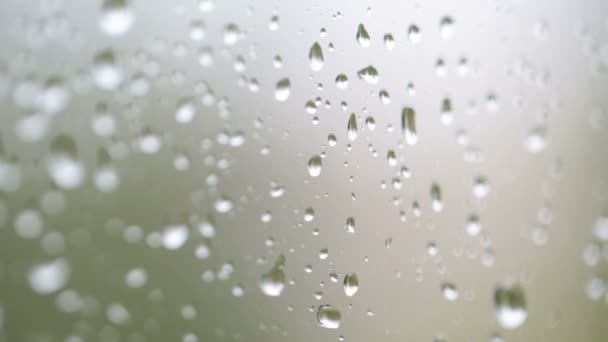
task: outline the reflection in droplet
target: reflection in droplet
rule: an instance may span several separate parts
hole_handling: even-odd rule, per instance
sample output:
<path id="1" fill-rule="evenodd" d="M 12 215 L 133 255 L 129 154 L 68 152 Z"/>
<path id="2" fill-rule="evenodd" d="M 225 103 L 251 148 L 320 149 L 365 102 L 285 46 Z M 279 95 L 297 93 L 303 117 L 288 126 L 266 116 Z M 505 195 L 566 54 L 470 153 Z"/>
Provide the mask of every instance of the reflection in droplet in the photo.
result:
<path id="1" fill-rule="evenodd" d="M 354 141 L 357 137 L 357 121 L 356 117 L 354 113 L 351 113 L 347 125 L 347 133 L 349 140 Z"/>

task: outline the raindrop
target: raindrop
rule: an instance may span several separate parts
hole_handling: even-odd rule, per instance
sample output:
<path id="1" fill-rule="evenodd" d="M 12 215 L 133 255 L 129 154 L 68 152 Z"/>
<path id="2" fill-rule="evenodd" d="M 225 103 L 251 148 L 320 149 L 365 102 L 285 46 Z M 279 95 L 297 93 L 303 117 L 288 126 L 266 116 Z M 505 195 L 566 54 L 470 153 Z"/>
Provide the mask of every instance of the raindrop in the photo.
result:
<path id="1" fill-rule="evenodd" d="M 442 211 L 443 207 L 443 205 L 440 186 L 436 183 L 433 183 L 431 187 L 431 192 L 430 190 L 431 198 L 431 202 L 433 211 L 438 212 Z"/>
<path id="2" fill-rule="evenodd" d="M 383 39 L 385 46 L 388 50 L 392 50 L 395 46 L 395 41 L 393 35 L 389 33 L 390 34 L 385 34 Z"/>
<path id="3" fill-rule="evenodd" d="M 62 258 L 49 262 L 38 264 L 32 267 L 29 272 L 28 277 L 30 287 L 36 292 L 40 294 L 50 294 L 56 292 L 65 286 L 69 280 L 70 272 L 70 265 Z"/>
<path id="4" fill-rule="evenodd" d="M 405 137 L 406 142 L 410 145 L 414 145 L 418 142 L 418 138 L 416 130 L 416 114 L 414 109 L 409 107 L 403 107 L 402 112 L 401 121 L 402 131 Z"/>
<path id="5" fill-rule="evenodd" d="M 264 294 L 268 296 L 275 297 L 280 296 L 284 290 L 286 281 L 286 276 L 283 269 L 286 261 L 285 257 L 282 255 L 280 255 L 275 262 L 272 268 L 266 273 L 262 274 L 259 284 L 260 289 Z"/>
<path id="6" fill-rule="evenodd" d="M 421 38 L 421 34 L 420 30 L 417 25 L 413 24 L 408 28 L 408 37 L 410 41 L 410 42 L 415 43 L 419 42 Z"/>
<path id="7" fill-rule="evenodd" d="M 344 278 L 343 282 L 345 295 L 349 297 L 351 297 L 358 291 L 359 287 L 357 275 L 354 273 L 347 273 Z"/>
<path id="8" fill-rule="evenodd" d="M 290 81 L 288 78 L 283 78 L 277 82 L 274 94 L 275 97 L 277 101 L 283 102 L 287 100 L 289 98 L 291 86 Z"/>
<path id="9" fill-rule="evenodd" d="M 351 113 L 347 125 L 347 133 L 349 140 L 354 141 L 357 137 L 357 121 L 356 117 L 354 113 Z"/>
<path id="10" fill-rule="evenodd" d="M 316 314 L 318 323 L 321 327 L 331 329 L 335 329 L 339 328 L 341 321 L 341 314 L 339 310 L 334 308 L 328 304 L 319 306 Z"/>
<path id="11" fill-rule="evenodd" d="M 318 155 L 314 155 L 309 159 L 308 164 L 308 172 L 311 177 L 317 177 L 321 174 L 322 166 L 322 161 L 320 156 Z"/>
<path id="12" fill-rule="evenodd" d="M 316 42 L 311 46 L 309 54 L 309 59 L 310 65 L 312 70 L 316 72 L 320 71 L 323 68 L 324 64 L 324 58 L 322 49 L 318 42 Z"/>
<path id="13" fill-rule="evenodd" d="M 346 225 L 345 227 L 348 233 L 355 233 L 355 219 L 352 217 L 348 217 L 346 221 Z"/>
<path id="14" fill-rule="evenodd" d="M 340 74 L 336 77 L 335 81 L 336 87 L 339 89 L 346 89 L 348 86 L 348 79 L 346 75 L 344 74 Z"/>
<path id="15" fill-rule="evenodd" d="M 453 283 L 443 282 L 440 287 L 443 295 L 445 299 L 449 301 L 453 301 L 457 299 L 459 295 L 458 291 Z"/>
<path id="16" fill-rule="evenodd" d="M 105 0 L 102 6 L 98 22 L 99 27 L 102 32 L 109 36 L 120 36 L 128 32 L 135 22 L 135 14 L 128 1 L 129 0 Z"/>
<path id="17" fill-rule="evenodd" d="M 529 131 L 527 136 L 524 141 L 524 144 L 527 151 L 531 153 L 538 153 L 542 151 L 546 148 L 547 144 L 547 129 L 542 126 L 538 126 L 533 128 Z"/>
<path id="18" fill-rule="evenodd" d="M 446 40 L 450 39 L 453 35 L 454 31 L 454 21 L 451 17 L 447 16 L 441 19 L 440 24 L 440 32 L 442 39 Z"/>
<path id="19" fill-rule="evenodd" d="M 357 72 L 357 76 L 361 79 L 370 84 L 377 84 L 379 80 L 379 76 L 378 72 L 376 68 L 370 65 L 366 67 L 362 69 L 361 69 Z"/>
<path id="20" fill-rule="evenodd" d="M 523 324 L 527 318 L 527 314 L 524 291 L 518 284 L 513 286 L 497 286 L 494 293 L 494 302 L 497 320 L 502 327 L 506 329 L 513 329 L 517 328 Z"/>
<path id="21" fill-rule="evenodd" d="M 83 163 L 77 159 L 77 151 L 76 144 L 70 136 L 66 135 L 57 135 L 51 142 L 50 153 L 47 159 L 47 166 L 50 177 L 57 186 L 66 190 L 75 189 L 81 185 L 85 177 L 85 169 Z"/>
<path id="22" fill-rule="evenodd" d="M 356 35 L 356 39 L 360 46 L 366 48 L 370 46 L 371 44 L 371 40 L 369 35 L 363 24 L 359 24 L 358 27 Z"/>
<path id="23" fill-rule="evenodd" d="M 104 90 L 116 90 L 124 80 L 124 76 L 123 72 L 116 63 L 113 50 L 109 49 L 105 49 L 100 51 L 95 55 L 91 71 L 92 79 L 97 87 Z"/>

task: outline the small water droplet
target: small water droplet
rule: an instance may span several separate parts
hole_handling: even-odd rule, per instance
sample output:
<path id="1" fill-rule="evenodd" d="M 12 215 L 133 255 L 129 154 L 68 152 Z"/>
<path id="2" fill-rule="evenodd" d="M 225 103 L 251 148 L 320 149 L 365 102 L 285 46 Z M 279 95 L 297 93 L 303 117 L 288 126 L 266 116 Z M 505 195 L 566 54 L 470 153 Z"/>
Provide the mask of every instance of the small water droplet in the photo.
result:
<path id="1" fill-rule="evenodd" d="M 404 107 L 402 110 L 402 114 L 401 121 L 402 131 L 405 137 L 406 142 L 410 145 L 414 145 L 418 142 L 418 138 L 416 130 L 416 114 L 414 109 L 409 107 Z"/>
<path id="2" fill-rule="evenodd" d="M 322 161 L 320 156 L 318 155 L 314 155 L 309 159 L 308 164 L 308 171 L 310 176 L 313 177 L 317 177 L 321 174 L 322 166 Z"/>
<path id="3" fill-rule="evenodd" d="M 357 137 L 357 121 L 356 117 L 354 113 L 351 113 L 347 125 L 347 133 L 349 140 L 354 141 Z"/>
<path id="4" fill-rule="evenodd" d="M 291 84 L 289 79 L 287 78 L 283 78 L 277 82 L 274 94 L 277 101 L 283 102 L 286 101 L 289 97 L 291 88 Z"/>

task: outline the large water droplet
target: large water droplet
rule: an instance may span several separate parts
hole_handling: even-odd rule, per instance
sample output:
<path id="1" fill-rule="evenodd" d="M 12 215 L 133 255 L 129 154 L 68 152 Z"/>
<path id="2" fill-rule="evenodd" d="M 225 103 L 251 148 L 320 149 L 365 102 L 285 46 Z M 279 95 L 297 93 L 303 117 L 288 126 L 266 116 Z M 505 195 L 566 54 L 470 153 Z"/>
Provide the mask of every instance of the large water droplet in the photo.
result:
<path id="1" fill-rule="evenodd" d="M 347 125 L 347 133 L 349 140 L 354 141 L 357 137 L 357 129 L 358 131 L 357 125 L 357 121 L 356 117 L 354 113 L 351 113 Z"/>
<path id="2" fill-rule="evenodd" d="M 418 138 L 416 130 L 416 114 L 414 109 L 409 107 L 403 107 L 402 112 L 401 121 L 402 131 L 405 137 L 406 142 L 410 145 L 414 145 L 418 142 Z"/>
<path id="3" fill-rule="evenodd" d="M 347 273 L 345 276 L 343 282 L 345 295 L 349 297 L 353 296 L 357 291 L 358 291 L 359 287 L 357 275 L 354 273 Z"/>
<path id="4" fill-rule="evenodd" d="M 442 39 L 446 40 L 451 38 L 454 32 L 454 21 L 451 17 L 447 16 L 441 19 L 440 24 L 440 32 Z"/>
<path id="5" fill-rule="evenodd" d="M 126 0 L 105 0 L 102 6 L 100 15 L 98 20 L 98 24 L 101 31 L 107 35 L 112 36 L 119 36 L 124 34 L 130 30 L 135 21 L 135 14 L 128 1 Z"/>
<path id="6" fill-rule="evenodd" d="M 124 76 L 122 70 L 117 65 L 115 61 L 114 52 L 110 49 L 104 49 L 97 53 L 94 58 L 91 73 L 95 85 L 101 89 L 106 90 L 115 90 L 123 82 Z"/>
<path id="7" fill-rule="evenodd" d="M 266 273 L 262 274 L 259 285 L 260 288 L 263 293 L 268 296 L 275 297 L 280 296 L 284 290 L 286 281 L 286 276 L 283 270 L 286 261 L 284 256 L 280 255 L 275 262 L 272 268 Z"/>
<path id="8" fill-rule="evenodd" d="M 371 40 L 369 35 L 366 29 L 363 24 L 359 24 L 358 27 L 356 35 L 356 39 L 360 46 L 364 47 L 365 48 L 369 47 L 371 44 Z"/>
<path id="9" fill-rule="evenodd" d="M 314 155 L 309 159 L 308 164 L 308 171 L 310 176 L 313 177 L 317 177 L 321 174 L 322 166 L 322 161 L 320 156 L 318 155 Z"/>
<path id="10" fill-rule="evenodd" d="M 322 49 L 318 42 L 316 42 L 311 46 L 309 54 L 309 59 L 310 65 L 312 70 L 316 72 L 320 71 L 323 68 L 324 64 L 324 58 L 323 54 Z"/>
<path id="11" fill-rule="evenodd" d="M 331 329 L 335 329 L 339 328 L 341 321 L 341 314 L 339 310 L 334 308 L 329 305 L 322 305 L 318 307 L 317 314 L 317 321 L 320 326 L 326 328 Z"/>
<path id="12" fill-rule="evenodd" d="M 47 159 L 47 166 L 50 177 L 57 186 L 66 190 L 78 188 L 81 185 L 85 177 L 85 169 L 83 163 L 77 159 L 77 151 L 76 144 L 70 136 L 66 135 L 59 135 L 51 141 L 50 153 Z"/>
<path id="13" fill-rule="evenodd" d="M 63 288 L 68 283 L 70 272 L 70 265 L 63 259 L 61 258 L 56 260 L 35 265 L 30 270 L 28 276 L 30 287 L 36 292 L 40 294 L 51 294 Z"/>
<path id="14" fill-rule="evenodd" d="M 277 82 L 274 94 L 276 99 L 277 100 L 281 102 L 285 101 L 289 98 L 291 86 L 290 81 L 288 78 L 283 78 Z"/>
<path id="15" fill-rule="evenodd" d="M 370 84 L 377 84 L 379 80 L 379 76 L 378 72 L 376 68 L 370 65 L 366 67 L 362 69 L 361 69 L 357 72 L 357 76 L 361 79 Z"/>
<path id="16" fill-rule="evenodd" d="M 494 293 L 494 302 L 497 320 L 502 327 L 506 329 L 513 329 L 517 328 L 523 324 L 527 318 L 527 314 L 524 291 L 518 284 L 513 286 L 497 286 Z"/>

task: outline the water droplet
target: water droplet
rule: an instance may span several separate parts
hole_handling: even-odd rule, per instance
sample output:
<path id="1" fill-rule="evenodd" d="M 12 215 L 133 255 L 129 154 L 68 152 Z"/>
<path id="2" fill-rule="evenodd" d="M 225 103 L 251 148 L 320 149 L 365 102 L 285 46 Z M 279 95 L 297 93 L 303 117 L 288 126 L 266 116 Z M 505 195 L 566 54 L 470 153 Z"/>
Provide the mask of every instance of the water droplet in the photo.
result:
<path id="1" fill-rule="evenodd" d="M 341 314 L 339 310 L 334 308 L 329 305 L 322 305 L 318 307 L 317 314 L 317 322 L 321 327 L 331 329 L 335 329 L 339 328 L 341 321 Z"/>
<path id="2" fill-rule="evenodd" d="M 328 145 L 332 147 L 336 145 L 337 143 L 337 139 L 335 135 L 333 134 L 329 134 L 328 137 Z"/>
<path id="3" fill-rule="evenodd" d="M 490 187 L 487 180 L 484 176 L 477 176 L 473 181 L 473 186 L 472 191 L 474 196 L 479 199 L 483 198 L 487 196 L 490 190 Z"/>
<path id="4" fill-rule="evenodd" d="M 50 177 L 57 186 L 66 190 L 74 189 L 80 186 L 84 180 L 85 176 L 85 169 L 83 163 L 77 159 L 77 151 L 76 144 L 70 136 L 66 135 L 59 135 L 51 141 L 50 153 L 47 159 L 47 167 Z"/>
<path id="5" fill-rule="evenodd" d="M 416 130 L 416 114 L 414 109 L 409 107 L 404 107 L 402 110 L 402 114 L 401 121 L 402 131 L 405 137 L 406 142 L 410 145 L 414 145 L 418 142 L 418 138 Z"/>
<path id="6" fill-rule="evenodd" d="M 186 124 L 191 122 L 196 114 L 196 108 L 193 102 L 189 98 L 185 98 L 180 100 L 180 101 L 175 112 L 175 120 L 179 123 Z"/>
<path id="7" fill-rule="evenodd" d="M 135 14 L 128 1 L 126 0 L 105 0 L 102 6 L 100 15 L 98 20 L 98 24 L 101 31 L 107 35 L 112 36 L 120 36 L 128 32 L 135 22 Z"/>
<path id="8" fill-rule="evenodd" d="M 324 58 L 323 54 L 322 49 L 318 42 L 315 42 L 311 47 L 309 53 L 309 59 L 310 65 L 312 70 L 316 72 L 320 71 L 323 68 L 324 64 Z"/>
<path id="9" fill-rule="evenodd" d="M 389 33 L 390 34 L 385 34 L 383 39 L 385 46 L 388 50 L 392 50 L 395 46 L 395 41 L 393 35 Z"/>
<path id="10" fill-rule="evenodd" d="M 527 318 L 527 314 L 524 291 L 518 284 L 513 286 L 497 286 L 494 293 L 494 302 L 497 320 L 502 327 L 506 329 L 513 329 L 517 328 L 523 324 Z"/>
<path id="11" fill-rule="evenodd" d="M 446 40 L 450 39 L 453 35 L 454 31 L 454 21 L 451 17 L 447 16 L 441 19 L 440 24 L 440 32 L 442 39 Z"/>
<path id="12" fill-rule="evenodd" d="M 442 123 L 443 124 L 447 126 L 451 124 L 454 118 L 452 108 L 451 100 L 448 98 L 444 98 L 441 105 L 440 119 Z"/>
<path id="13" fill-rule="evenodd" d="M 361 79 L 370 84 L 377 84 L 379 80 L 379 76 L 378 72 L 376 68 L 370 65 L 366 67 L 362 69 L 361 69 L 357 72 L 357 76 Z"/>
<path id="14" fill-rule="evenodd" d="M 28 276 L 30 287 L 36 292 L 40 294 L 50 294 L 56 292 L 65 286 L 68 282 L 71 270 L 69 264 L 62 258 L 49 262 L 37 264 L 30 269 Z"/>
<path id="15" fill-rule="evenodd" d="M 97 87 L 104 90 L 113 90 L 117 89 L 124 79 L 123 71 L 120 69 L 116 63 L 113 50 L 109 49 L 105 49 L 100 51 L 95 55 L 91 72 L 92 78 Z"/>
<path id="16" fill-rule="evenodd" d="M 277 100 L 281 102 L 285 101 L 289 98 L 291 86 L 290 81 L 288 78 L 283 78 L 277 82 L 274 94 L 276 99 Z"/>
<path id="17" fill-rule="evenodd" d="M 538 153 L 542 151 L 546 148 L 547 144 L 547 129 L 543 126 L 538 126 L 533 128 L 529 131 L 524 143 L 526 150 L 531 153 Z"/>
<path id="18" fill-rule="evenodd" d="M 322 161 L 320 156 L 318 155 L 314 155 L 309 159 L 308 164 L 308 172 L 311 177 L 317 177 L 321 174 L 322 166 Z"/>
<path id="19" fill-rule="evenodd" d="M 269 22 L 268 27 L 270 31 L 275 31 L 279 29 L 280 24 L 279 17 L 275 15 L 276 16 L 272 16 Z"/>
<path id="20" fill-rule="evenodd" d="M 466 226 L 465 224 L 465 229 L 468 235 L 473 236 L 475 236 L 479 234 L 482 228 L 482 227 L 479 221 L 479 217 L 475 214 L 471 214 L 467 219 Z"/>
<path id="21" fill-rule="evenodd" d="M 233 45 L 237 43 L 240 37 L 240 30 L 239 28 L 236 24 L 232 23 L 228 23 L 224 28 L 224 35 L 223 33 L 224 44 L 229 46 Z"/>
<path id="22" fill-rule="evenodd" d="M 227 197 L 223 196 L 216 200 L 214 205 L 216 212 L 224 214 L 230 212 L 233 208 L 233 203 L 231 199 Z"/>
<path id="23" fill-rule="evenodd" d="M 162 241 L 163 247 L 169 250 L 176 250 L 180 248 L 187 242 L 189 235 L 189 231 L 187 226 L 182 224 L 177 225 L 171 225 L 166 227 L 163 231 L 162 237 Z"/>
<path id="24" fill-rule="evenodd" d="M 356 35 L 356 39 L 360 46 L 366 48 L 370 46 L 371 44 L 371 40 L 369 35 L 363 24 L 359 24 L 358 27 Z"/>
<path id="25" fill-rule="evenodd" d="M 146 283 L 148 278 L 147 273 L 144 268 L 135 268 L 128 271 L 125 275 L 125 282 L 129 288 L 139 288 L 143 287 Z"/>
<path id="26" fill-rule="evenodd" d="M 335 83 L 337 88 L 340 89 L 346 89 L 348 86 L 348 79 L 346 75 L 344 74 L 339 74 L 336 78 Z"/>
<path id="27" fill-rule="evenodd" d="M 355 233 L 355 219 L 352 217 L 348 217 L 346 221 L 346 226 L 345 226 L 348 233 Z"/>
<path id="28" fill-rule="evenodd" d="M 385 104 L 390 104 L 390 102 L 391 102 L 389 93 L 385 90 L 381 90 L 379 93 L 380 100 Z"/>
<path id="29" fill-rule="evenodd" d="M 594 234 L 599 240 L 604 241 L 608 241 L 608 215 L 604 215 L 597 218 L 593 226 L 593 230 Z"/>
<path id="30" fill-rule="evenodd" d="M 267 272 L 262 275 L 260 281 L 259 286 L 262 292 L 267 296 L 276 297 L 281 295 L 285 288 L 286 276 L 283 270 L 286 261 L 284 256 L 280 255 L 275 262 L 272 268 Z"/>
<path id="31" fill-rule="evenodd" d="M 439 212 L 443 210 L 443 205 L 440 186 L 436 183 L 433 183 L 431 187 L 431 200 L 432 208 L 435 212 Z"/>
<path id="32" fill-rule="evenodd" d="M 347 133 L 349 140 L 354 141 L 357 137 L 357 121 L 356 117 L 354 113 L 351 113 L 347 125 Z"/>
<path id="33" fill-rule="evenodd" d="M 359 287 L 357 275 L 354 273 L 347 273 L 344 278 L 343 282 L 344 286 L 344 291 L 346 296 L 351 297 L 358 291 Z"/>
<path id="34" fill-rule="evenodd" d="M 445 299 L 449 301 L 453 301 L 457 299 L 459 295 L 458 291 L 455 286 L 452 283 L 444 282 L 441 285 L 441 291 Z"/>
<path id="35" fill-rule="evenodd" d="M 420 30 L 417 25 L 413 24 L 408 28 L 408 37 L 410 41 L 410 42 L 415 43 L 419 42 L 421 38 L 421 34 Z"/>

